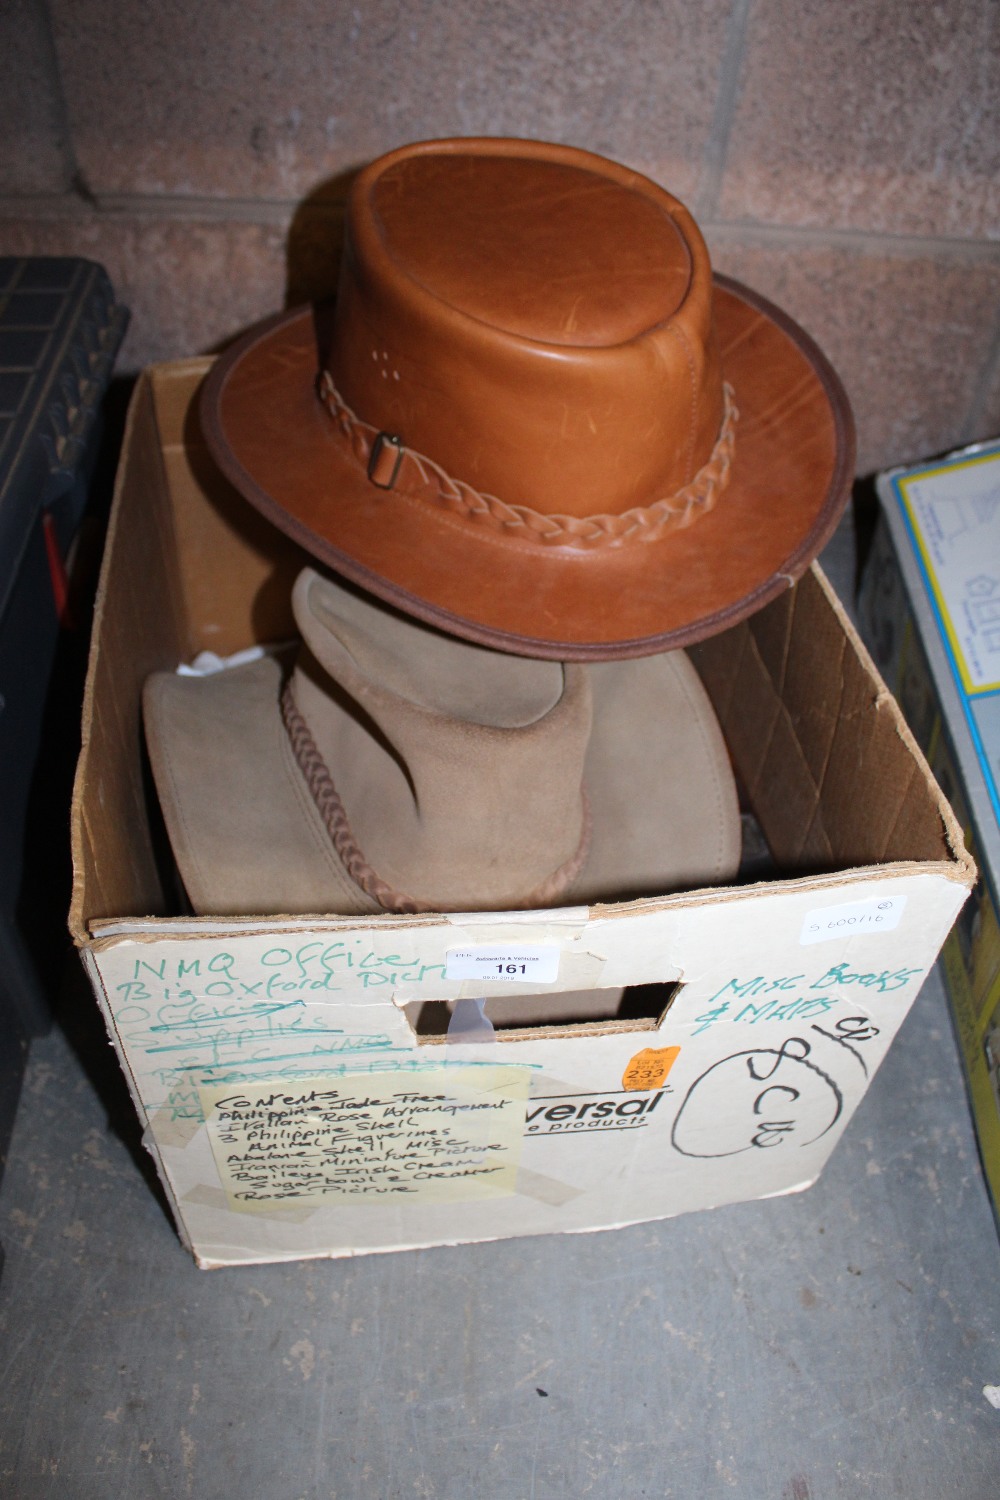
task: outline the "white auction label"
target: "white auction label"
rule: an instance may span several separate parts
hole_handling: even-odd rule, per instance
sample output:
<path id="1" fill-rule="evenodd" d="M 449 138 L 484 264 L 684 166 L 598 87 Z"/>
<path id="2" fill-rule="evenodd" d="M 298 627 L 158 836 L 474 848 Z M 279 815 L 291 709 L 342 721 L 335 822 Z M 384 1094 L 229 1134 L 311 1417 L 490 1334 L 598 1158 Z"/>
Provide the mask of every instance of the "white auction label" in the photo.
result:
<path id="1" fill-rule="evenodd" d="M 478 945 L 471 947 L 449 949 L 446 955 L 446 978 L 453 979 L 517 983 L 551 983 L 558 978 L 560 947 L 556 944 L 525 944 L 521 945 Z"/>
<path id="2" fill-rule="evenodd" d="M 907 898 L 904 894 L 893 897 L 873 897 L 860 901 L 814 910 L 806 915 L 800 936 L 800 944 L 813 944 L 856 934 L 880 934 L 898 927 Z"/>

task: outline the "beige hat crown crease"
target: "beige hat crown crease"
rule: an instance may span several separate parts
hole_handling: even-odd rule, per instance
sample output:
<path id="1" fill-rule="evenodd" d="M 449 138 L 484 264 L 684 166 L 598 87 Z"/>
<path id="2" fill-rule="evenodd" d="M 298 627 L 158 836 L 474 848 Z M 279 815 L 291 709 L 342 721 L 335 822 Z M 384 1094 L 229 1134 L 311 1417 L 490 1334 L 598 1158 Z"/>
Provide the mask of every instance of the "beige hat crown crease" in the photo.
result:
<path id="1" fill-rule="evenodd" d="M 292 677 L 292 695 L 331 774 L 358 847 L 380 879 L 395 889 L 438 909 L 517 906 L 574 856 L 584 832 L 583 769 L 591 722 L 590 682 L 580 667 L 564 671 L 562 695 L 531 723 L 509 726 L 469 721 L 414 701 L 372 677 L 378 670 L 377 654 L 363 629 L 372 606 L 352 598 L 307 570 L 296 587 L 293 605 L 307 647 Z M 449 641 L 448 649 L 477 673 L 479 651 Z M 426 632 L 408 622 L 393 622 L 416 645 Z M 360 637 L 368 661 L 363 672 L 349 646 Z M 519 675 L 527 664 L 551 679 L 549 663 L 516 664 Z M 387 674 L 398 678 L 399 662 L 385 658 Z M 459 691 L 460 673 L 448 684 L 448 696 Z M 335 600 L 341 610 L 322 609 Z"/>

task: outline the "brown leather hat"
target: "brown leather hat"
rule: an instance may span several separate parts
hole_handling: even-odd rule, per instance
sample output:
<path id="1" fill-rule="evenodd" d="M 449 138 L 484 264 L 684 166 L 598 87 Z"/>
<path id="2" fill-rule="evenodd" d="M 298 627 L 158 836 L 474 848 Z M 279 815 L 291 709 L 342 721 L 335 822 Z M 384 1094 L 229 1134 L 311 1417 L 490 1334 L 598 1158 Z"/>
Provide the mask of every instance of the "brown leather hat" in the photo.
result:
<path id="1" fill-rule="evenodd" d="M 645 177 L 583 150 L 519 140 L 459 139 L 408 146 L 377 161 L 358 176 L 351 195 L 339 292 L 335 308 L 284 313 L 248 334 L 216 363 L 203 392 L 207 442 L 226 475 L 260 510 L 326 564 L 388 602 L 448 632 L 514 653 L 572 661 L 642 655 L 693 642 L 742 619 L 794 582 L 828 539 L 846 500 L 853 467 L 853 426 L 844 390 L 821 352 L 791 320 L 754 293 L 712 273 L 703 239 L 685 207 Z"/>

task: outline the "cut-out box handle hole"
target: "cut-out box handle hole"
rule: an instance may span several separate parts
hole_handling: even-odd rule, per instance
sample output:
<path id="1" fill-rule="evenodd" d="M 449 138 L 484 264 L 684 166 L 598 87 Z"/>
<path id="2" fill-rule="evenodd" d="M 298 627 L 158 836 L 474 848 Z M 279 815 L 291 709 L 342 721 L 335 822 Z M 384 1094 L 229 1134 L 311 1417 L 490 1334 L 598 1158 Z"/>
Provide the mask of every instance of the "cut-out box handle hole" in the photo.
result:
<path id="1" fill-rule="evenodd" d="M 680 983 L 659 983 L 609 989 L 595 989 L 524 995 L 509 994 L 464 1001 L 431 1000 L 413 1001 L 401 1007 L 418 1043 L 513 1041 L 555 1037 L 589 1036 L 622 1032 L 657 1031 L 682 987 Z"/>

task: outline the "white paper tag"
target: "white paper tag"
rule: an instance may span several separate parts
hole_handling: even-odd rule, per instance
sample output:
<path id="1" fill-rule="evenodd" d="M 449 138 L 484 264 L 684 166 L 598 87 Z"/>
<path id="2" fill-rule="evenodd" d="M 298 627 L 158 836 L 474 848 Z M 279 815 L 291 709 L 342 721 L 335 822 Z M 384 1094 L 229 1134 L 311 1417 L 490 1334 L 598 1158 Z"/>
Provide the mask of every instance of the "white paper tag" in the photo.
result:
<path id="1" fill-rule="evenodd" d="M 446 956 L 446 977 L 450 979 L 492 982 L 543 984 L 554 982 L 558 977 L 560 950 L 558 944 L 506 944 L 502 945 L 478 945 L 471 947 L 448 949 Z"/>
<path id="2" fill-rule="evenodd" d="M 898 927 L 907 898 L 904 894 L 893 897 L 873 897 L 860 901 L 814 910 L 806 915 L 800 936 L 800 945 L 813 944 L 857 934 L 881 934 Z"/>

